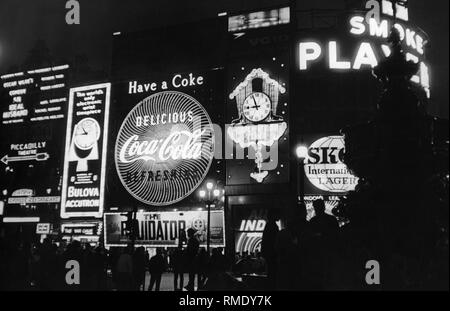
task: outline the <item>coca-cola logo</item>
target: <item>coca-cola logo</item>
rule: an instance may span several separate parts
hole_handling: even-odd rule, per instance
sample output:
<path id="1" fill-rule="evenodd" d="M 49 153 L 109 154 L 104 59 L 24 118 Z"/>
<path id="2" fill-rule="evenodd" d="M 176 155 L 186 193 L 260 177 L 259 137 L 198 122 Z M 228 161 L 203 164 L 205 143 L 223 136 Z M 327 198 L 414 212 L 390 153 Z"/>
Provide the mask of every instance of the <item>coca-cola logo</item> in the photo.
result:
<path id="1" fill-rule="evenodd" d="M 172 204 L 181 200 L 193 192 L 199 185 L 206 175 L 211 164 L 214 152 L 214 135 L 212 123 L 207 113 L 200 103 L 190 96 L 180 92 L 172 91 L 165 91 L 150 96 L 137 104 L 129 113 L 122 124 L 117 137 L 115 152 L 116 167 L 120 180 L 129 193 L 140 201 L 147 204 L 159 206 Z"/>

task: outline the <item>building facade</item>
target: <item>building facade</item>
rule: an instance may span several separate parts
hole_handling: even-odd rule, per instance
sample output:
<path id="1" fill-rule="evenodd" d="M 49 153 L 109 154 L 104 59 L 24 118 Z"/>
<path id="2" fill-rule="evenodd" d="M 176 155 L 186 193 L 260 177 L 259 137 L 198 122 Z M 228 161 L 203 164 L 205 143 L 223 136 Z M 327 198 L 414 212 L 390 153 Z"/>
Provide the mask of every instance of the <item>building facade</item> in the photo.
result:
<path id="1" fill-rule="evenodd" d="M 3 234 L 22 234 L 25 227 L 31 240 L 52 234 L 57 239 L 75 239 L 117 248 L 132 243 L 149 247 L 175 247 L 185 240 L 185 230 L 194 228 L 203 247 L 208 246 L 208 227 L 211 247 L 225 247 L 228 254 L 259 252 L 267 214 L 273 209 L 280 217 L 280 229 L 300 200 L 306 203 L 309 220 L 313 215 L 311 203 L 315 198 L 325 198 L 329 213 L 348 192 L 354 190 L 358 182 L 342 161 L 346 146 L 339 130 L 347 125 L 366 121 L 375 110 L 380 88 L 370 70 L 391 53 L 386 41 L 392 26 L 400 31 L 407 57 L 420 64 L 420 70 L 412 79 L 424 106 L 432 94 L 426 57 L 427 35 L 409 20 L 407 9 L 387 1 L 379 1 L 380 17 L 367 18 L 366 2 L 342 2 L 337 8 L 323 10 L 288 6 L 230 14 L 198 22 L 132 33 L 114 33 L 110 81 L 72 85 L 66 78 L 70 68 L 63 65 L 2 75 L 2 165 L 1 174 Z M 136 214 L 136 234 L 131 238 L 126 216 L 130 212 Z M 42 135 L 35 127 L 39 122 L 48 133 Z M 299 145 L 307 151 L 298 157 L 295 152 Z"/>

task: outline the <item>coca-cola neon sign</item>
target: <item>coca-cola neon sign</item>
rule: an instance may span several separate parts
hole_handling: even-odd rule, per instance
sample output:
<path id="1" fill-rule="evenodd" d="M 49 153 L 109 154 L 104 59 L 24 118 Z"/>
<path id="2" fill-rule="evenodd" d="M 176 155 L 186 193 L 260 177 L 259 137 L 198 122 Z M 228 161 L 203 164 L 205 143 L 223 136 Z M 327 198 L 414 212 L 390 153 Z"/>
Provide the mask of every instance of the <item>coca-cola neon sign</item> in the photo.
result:
<path id="1" fill-rule="evenodd" d="M 129 193 L 138 200 L 149 205 L 162 206 L 178 202 L 193 192 L 200 184 L 208 172 L 214 153 L 214 135 L 212 122 L 204 108 L 192 97 L 183 93 L 174 91 L 166 91 L 151 95 L 139 103 L 129 112 L 120 129 L 117 138 L 115 152 L 115 159 L 117 172 L 122 183 Z"/>

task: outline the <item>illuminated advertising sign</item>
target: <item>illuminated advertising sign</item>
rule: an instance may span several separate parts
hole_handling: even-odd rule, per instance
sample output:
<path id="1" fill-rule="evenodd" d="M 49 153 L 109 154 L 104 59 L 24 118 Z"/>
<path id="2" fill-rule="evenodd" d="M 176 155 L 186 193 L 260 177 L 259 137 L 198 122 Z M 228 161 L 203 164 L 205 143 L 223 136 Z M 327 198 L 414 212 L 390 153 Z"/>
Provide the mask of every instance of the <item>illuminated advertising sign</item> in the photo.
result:
<path id="1" fill-rule="evenodd" d="M 57 66 L 37 69 L 7 74 L 0 76 L 1 86 L 6 95 L 6 102 L 2 104 L 0 109 L 2 113 L 1 119 L 3 124 L 16 124 L 30 122 L 36 122 L 60 119 L 64 118 L 65 106 L 67 102 L 66 93 L 69 64 Z"/>
<path id="2" fill-rule="evenodd" d="M 56 66 L 29 70 L 0 75 L 0 100 L 2 104 L 0 108 L 0 187 L 5 204 L 5 214 L 11 217 L 49 214 L 60 201 L 62 164 L 62 160 L 64 145 L 64 135 L 67 107 L 68 84 L 70 79 L 70 70 L 69 65 L 60 65 Z M 20 193 L 22 189 L 29 189 L 29 193 Z"/>
<path id="3" fill-rule="evenodd" d="M 36 234 L 50 234 L 51 228 L 51 224 L 49 223 L 38 223 L 36 226 Z"/>
<path id="4" fill-rule="evenodd" d="M 23 205 L 30 204 L 42 204 L 55 203 L 59 203 L 60 201 L 60 196 L 44 196 L 36 197 L 32 196 L 28 197 L 15 197 L 13 196 L 8 198 L 8 204 L 19 204 Z"/>
<path id="5" fill-rule="evenodd" d="M 151 205 L 162 206 L 178 202 L 194 191 L 202 181 L 209 170 L 214 154 L 214 133 L 212 123 L 206 111 L 200 103 L 192 97 L 184 93 L 173 91 L 166 91 L 151 95 L 139 103 L 133 108 L 125 119 L 118 133 L 115 151 L 115 159 L 117 172 L 123 185 L 131 195 L 141 202 Z"/>
<path id="6" fill-rule="evenodd" d="M 345 153 L 345 144 L 343 136 L 325 136 L 314 141 L 309 145 L 307 158 L 304 161 L 304 170 L 306 178 L 305 192 L 308 194 L 330 193 L 339 194 L 344 194 L 355 189 L 359 179 L 351 173 L 343 162 L 343 158 Z"/>
<path id="7" fill-rule="evenodd" d="M 156 207 L 165 208 L 170 205 L 178 205 L 182 208 L 198 205 L 199 197 L 195 191 L 205 179 L 223 183 L 224 164 L 220 156 L 214 157 L 222 152 L 222 131 L 224 105 L 219 104 L 223 97 L 223 70 L 217 69 L 203 72 L 183 72 L 132 77 L 115 83 L 113 89 L 113 101 L 120 104 L 112 105 L 109 132 L 111 144 L 108 149 L 107 194 L 106 199 L 108 208 L 115 207 L 122 211 L 134 206 L 143 207 Z"/>
<path id="8" fill-rule="evenodd" d="M 289 38 L 284 27 L 258 29 L 238 37 L 233 34 L 229 35 L 230 54 L 228 64 L 227 124 L 225 129 L 226 141 L 225 151 L 227 170 L 226 181 L 227 185 L 283 183 L 289 181 L 289 85 Z"/>
<path id="9" fill-rule="evenodd" d="M 307 210 L 306 219 L 307 221 L 311 220 L 315 215 L 314 207 L 313 206 L 313 202 L 317 200 L 323 200 L 325 204 L 325 211 L 328 215 L 335 216 L 337 220 L 340 227 L 345 225 L 350 221 L 346 218 L 342 217 L 336 217 L 333 213 L 333 209 L 337 208 L 343 196 L 341 195 L 314 195 L 308 196 L 304 196 L 304 202 L 306 206 L 306 212 Z"/>
<path id="10" fill-rule="evenodd" d="M 76 222 L 62 223 L 60 232 L 63 240 L 65 240 L 69 242 L 73 240 L 77 240 L 81 242 L 96 243 L 100 240 L 100 238 L 103 226 L 103 222 L 101 221 L 93 222 L 85 221 L 83 222 Z"/>
<path id="11" fill-rule="evenodd" d="M 266 147 L 272 147 L 286 131 L 287 127 L 287 123 L 282 116 L 277 115 L 278 108 L 279 94 L 285 94 L 286 89 L 275 80 L 271 79 L 268 74 L 260 68 L 253 69 L 243 82 L 238 85 L 229 96 L 230 100 L 236 99 L 238 113 L 238 117 L 227 130 L 228 136 L 237 144 L 242 148 L 253 148 L 255 153 L 255 161 L 256 167 L 255 171 L 250 173 L 250 177 L 260 183 L 265 179 L 269 172 L 264 169 L 268 166 L 263 165 L 264 160 L 262 152 Z M 258 79 L 261 83 L 261 88 L 259 89 L 252 83 Z"/>
<path id="12" fill-rule="evenodd" d="M 307 214 L 307 219 L 308 221 L 315 216 L 315 214 L 313 206 L 313 202 L 316 200 L 324 200 L 325 204 L 325 212 L 330 215 L 332 215 L 332 210 L 338 206 L 340 200 L 340 196 L 326 196 L 318 195 L 314 196 L 310 195 L 312 196 L 306 196 L 304 197 L 304 201 L 306 206 Z"/>
<path id="13" fill-rule="evenodd" d="M 329 136 L 318 139 L 309 146 L 308 151 L 308 157 L 305 164 L 305 174 L 309 181 L 318 189 L 331 192 L 347 192 L 353 190 L 357 184 L 358 178 L 352 175 L 347 168 L 343 161 L 345 150 L 345 143 L 342 136 Z"/>
<path id="14" fill-rule="evenodd" d="M 1 161 L 6 165 L 11 162 L 28 161 L 46 161 L 50 157 L 47 151 L 46 153 L 45 151 L 47 143 L 46 141 L 40 141 L 36 142 L 24 143 L 10 144 L 10 151 L 11 153 L 4 155 Z"/>
<path id="15" fill-rule="evenodd" d="M 106 83 L 74 88 L 70 89 L 68 117 L 67 122 L 66 141 L 63 176 L 61 211 L 61 218 L 80 217 L 94 217 L 101 218 L 103 214 L 103 204 L 104 194 L 107 136 L 110 93 L 110 84 Z"/>
<path id="16" fill-rule="evenodd" d="M 390 56 L 391 52 L 387 40 L 392 26 L 399 31 L 406 59 L 419 64 L 419 72 L 412 77 L 411 81 L 422 87 L 428 97 L 430 97 L 430 86 L 429 71 L 425 56 L 425 50 L 428 40 L 426 34 L 419 28 L 408 21 L 408 9 L 398 4 L 397 17 L 403 17 L 396 20 L 392 19 L 393 11 L 391 1 L 383 1 L 378 13 L 379 18 L 368 17 L 363 13 L 355 13 L 348 16 L 345 29 L 343 34 L 339 31 L 334 35 L 339 35 L 339 39 L 332 37 L 317 36 L 316 38 L 301 39 L 298 45 L 298 67 L 301 72 L 309 72 L 319 65 L 323 65 L 334 71 L 356 71 L 373 68 L 386 57 Z"/>
<path id="17" fill-rule="evenodd" d="M 241 31 L 243 30 L 260 28 L 274 26 L 284 24 L 288 24 L 290 21 L 290 11 L 289 7 L 282 7 L 284 8 L 275 9 L 264 11 L 260 11 L 237 15 L 231 16 L 228 19 L 228 31 L 231 32 Z"/>
<path id="18" fill-rule="evenodd" d="M 224 167 L 222 141 L 226 106 L 224 102 L 226 89 L 225 84 L 224 56 L 227 52 L 226 48 L 227 18 L 218 18 L 144 31 L 116 34 L 113 38 L 113 50 L 111 70 L 112 88 L 112 100 L 109 130 L 110 145 L 108 149 L 107 172 L 107 189 L 106 204 L 109 211 L 123 211 L 135 208 L 154 211 L 167 211 L 169 205 L 181 209 L 195 208 L 199 203 L 199 191 L 202 181 L 211 181 L 223 188 L 225 171 Z M 130 46 L 138 47 L 130 50 Z"/>
<path id="19" fill-rule="evenodd" d="M 267 220 L 268 208 L 263 208 L 259 207 L 255 208 L 241 207 L 236 207 L 233 211 L 233 215 L 235 242 L 235 251 L 241 254 L 245 252 L 249 254 L 261 251 L 262 237 Z M 280 230 L 282 229 L 281 221 L 278 221 L 277 224 Z"/>
<path id="20" fill-rule="evenodd" d="M 139 232 L 138 237 L 135 241 L 136 245 L 147 246 L 175 247 L 179 245 L 180 231 L 184 235 L 189 228 L 193 228 L 196 232 L 196 236 L 201 245 L 206 245 L 207 235 L 207 211 L 190 211 L 178 212 L 166 211 L 164 212 L 149 212 L 137 213 L 136 218 L 139 225 Z M 105 213 L 104 221 L 105 246 L 126 246 L 130 241 L 125 229 L 126 217 L 118 213 Z M 224 226 L 224 215 L 223 211 L 211 211 L 210 223 L 210 244 L 213 246 L 219 246 L 223 247 L 225 243 Z"/>

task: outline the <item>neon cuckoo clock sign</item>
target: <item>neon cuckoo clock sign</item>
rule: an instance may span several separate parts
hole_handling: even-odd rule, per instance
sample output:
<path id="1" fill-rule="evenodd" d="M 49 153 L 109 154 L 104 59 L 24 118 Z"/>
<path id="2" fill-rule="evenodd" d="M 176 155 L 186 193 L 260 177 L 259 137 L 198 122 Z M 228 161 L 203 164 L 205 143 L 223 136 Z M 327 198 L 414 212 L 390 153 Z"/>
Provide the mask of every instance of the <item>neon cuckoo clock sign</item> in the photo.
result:
<path id="1" fill-rule="evenodd" d="M 231 139 L 242 148 L 253 148 L 255 151 L 255 171 L 249 175 L 260 184 L 267 177 L 268 171 L 263 170 L 263 164 L 262 147 L 271 147 L 285 132 L 287 128 L 287 124 L 281 116 L 277 115 L 277 110 L 279 98 L 279 94 L 284 94 L 287 90 L 275 80 L 271 78 L 268 73 L 264 72 L 260 67 L 252 70 L 246 77 L 233 91 L 229 96 L 230 100 L 236 99 L 238 118 L 232 121 L 232 126 L 228 128 L 228 134 Z"/>

